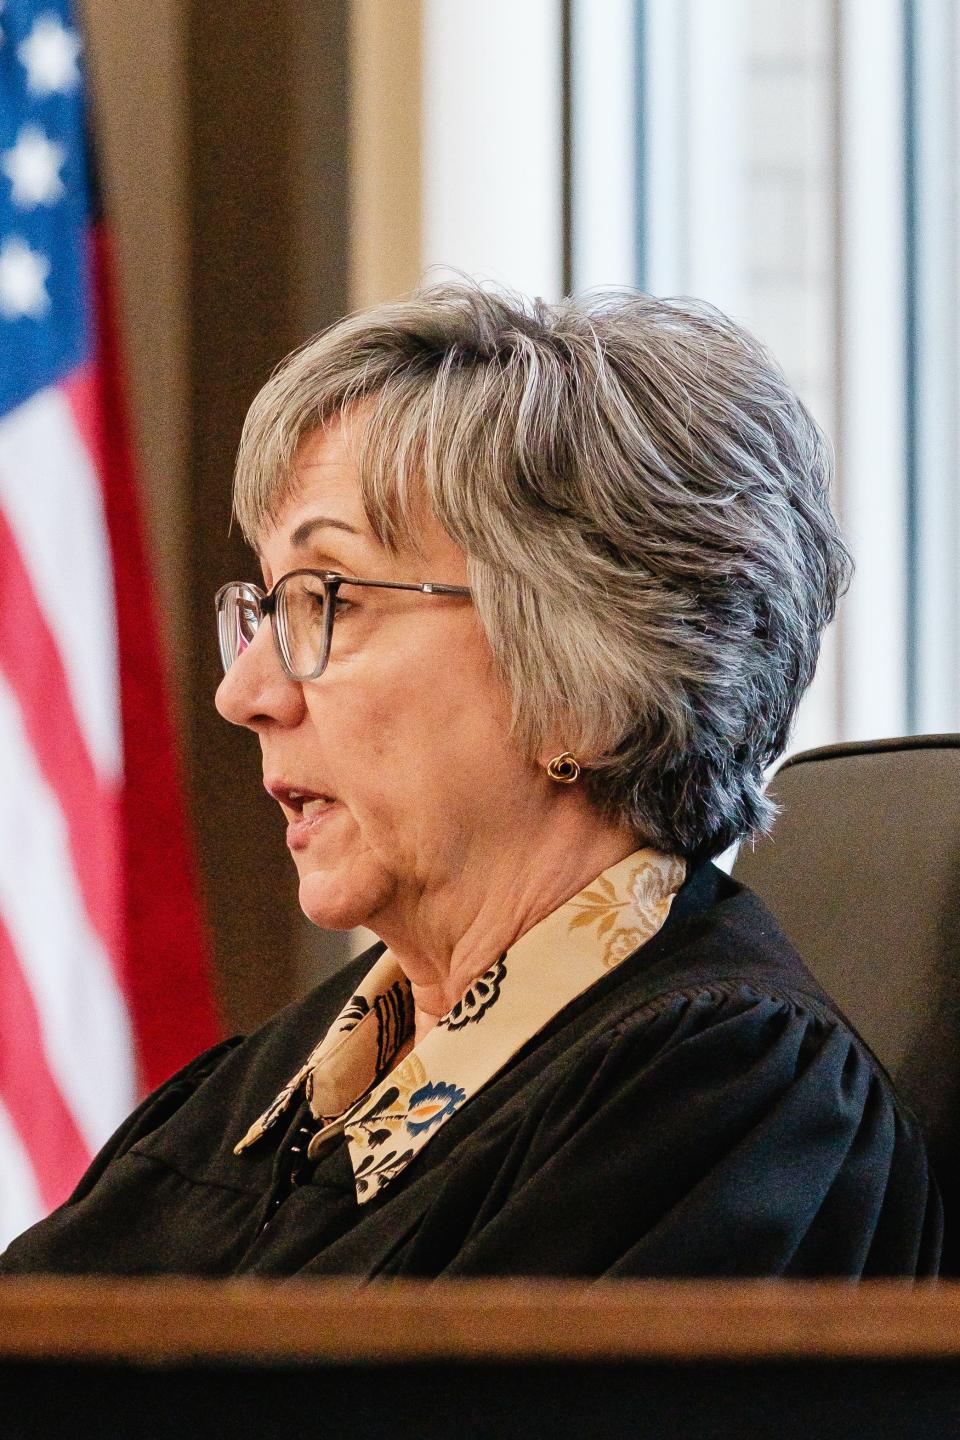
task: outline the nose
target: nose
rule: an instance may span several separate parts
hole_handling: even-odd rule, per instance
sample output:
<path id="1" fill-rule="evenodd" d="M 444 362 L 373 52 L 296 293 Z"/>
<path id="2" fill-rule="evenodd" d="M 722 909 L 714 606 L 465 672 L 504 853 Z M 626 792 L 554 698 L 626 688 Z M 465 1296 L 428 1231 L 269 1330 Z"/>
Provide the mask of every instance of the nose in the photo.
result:
<path id="1" fill-rule="evenodd" d="M 272 621 L 265 619 L 247 647 L 236 659 L 225 674 L 216 691 L 215 704 L 220 715 L 229 722 L 258 732 L 271 723 L 287 726 L 297 724 L 303 713 L 303 689 L 301 684 L 290 679 L 281 666 L 272 634 Z"/>

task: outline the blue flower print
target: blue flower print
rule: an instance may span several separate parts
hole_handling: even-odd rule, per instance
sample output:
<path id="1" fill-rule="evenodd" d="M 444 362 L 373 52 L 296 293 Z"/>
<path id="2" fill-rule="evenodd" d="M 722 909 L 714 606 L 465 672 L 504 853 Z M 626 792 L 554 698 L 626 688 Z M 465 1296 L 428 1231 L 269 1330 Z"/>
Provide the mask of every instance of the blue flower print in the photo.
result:
<path id="1" fill-rule="evenodd" d="M 464 1089 L 445 1082 L 432 1082 L 426 1084 L 413 1093 L 410 1099 L 406 1121 L 406 1128 L 413 1135 L 425 1133 L 450 1115 L 462 1104 L 466 1097 Z"/>

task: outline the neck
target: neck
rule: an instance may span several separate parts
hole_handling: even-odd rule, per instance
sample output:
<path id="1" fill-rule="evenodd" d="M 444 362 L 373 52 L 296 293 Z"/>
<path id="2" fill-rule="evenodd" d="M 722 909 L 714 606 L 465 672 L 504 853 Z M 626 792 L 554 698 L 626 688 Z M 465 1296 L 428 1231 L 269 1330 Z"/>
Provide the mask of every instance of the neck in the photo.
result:
<path id="1" fill-rule="evenodd" d="M 410 915 L 374 925 L 410 981 L 415 1010 L 417 1043 L 448 1012 L 472 982 L 485 972 L 524 933 L 590 883 L 600 873 L 633 852 L 641 843 L 630 829 L 609 824 L 571 804 L 538 840 L 517 845 L 499 845 L 496 856 L 469 861 L 455 880 L 422 893 Z"/>

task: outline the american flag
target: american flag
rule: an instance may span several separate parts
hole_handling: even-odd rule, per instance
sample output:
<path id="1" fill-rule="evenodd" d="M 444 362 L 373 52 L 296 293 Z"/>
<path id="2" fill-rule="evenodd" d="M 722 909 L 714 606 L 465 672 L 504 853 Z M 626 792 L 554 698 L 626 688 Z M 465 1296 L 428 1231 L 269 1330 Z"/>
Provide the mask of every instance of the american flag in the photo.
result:
<path id="1" fill-rule="evenodd" d="M 203 940 L 180 796 L 112 332 L 104 235 L 95 215 L 86 140 L 82 45 L 68 0 L 0 0 L 0 1245 L 64 1198 L 93 1154 L 141 1095 L 216 1037 Z"/>

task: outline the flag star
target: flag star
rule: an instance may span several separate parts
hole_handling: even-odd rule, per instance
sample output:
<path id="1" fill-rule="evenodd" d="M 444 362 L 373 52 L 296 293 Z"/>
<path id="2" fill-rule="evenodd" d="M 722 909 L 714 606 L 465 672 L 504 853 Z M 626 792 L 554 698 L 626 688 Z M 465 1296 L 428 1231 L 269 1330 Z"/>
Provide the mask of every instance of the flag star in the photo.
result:
<path id="1" fill-rule="evenodd" d="M 80 77 L 77 61 L 81 50 L 81 44 L 76 32 L 65 27 L 55 15 L 37 17 L 29 34 L 17 48 L 17 55 L 27 71 L 27 86 L 31 93 L 38 96 L 46 96 L 56 93 L 68 94 L 79 85 Z"/>
<path id="2" fill-rule="evenodd" d="M 43 204 L 53 204 L 65 193 L 65 187 L 58 173 L 68 154 L 65 147 L 50 140 L 37 125 L 26 125 L 21 128 L 14 147 L 2 153 L 2 170 L 11 181 L 13 203 L 22 209 L 30 209 Z"/>
<path id="3" fill-rule="evenodd" d="M 29 245 L 18 236 L 7 237 L 0 248 L 0 312 L 10 320 L 28 316 L 39 320 L 49 311 L 51 302 L 45 284 L 50 272 L 50 265 L 45 256 L 30 249 Z"/>

